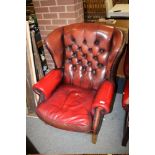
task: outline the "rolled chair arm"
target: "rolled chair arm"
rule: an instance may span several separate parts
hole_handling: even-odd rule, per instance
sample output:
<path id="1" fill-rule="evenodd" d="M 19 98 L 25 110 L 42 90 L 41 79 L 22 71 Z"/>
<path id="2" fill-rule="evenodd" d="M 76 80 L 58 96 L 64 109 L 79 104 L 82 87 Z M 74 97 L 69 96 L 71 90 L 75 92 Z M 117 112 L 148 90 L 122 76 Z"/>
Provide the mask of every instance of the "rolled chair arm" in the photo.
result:
<path id="1" fill-rule="evenodd" d="M 47 74 L 35 84 L 33 86 L 33 91 L 40 96 L 40 98 L 39 102 L 41 102 L 49 98 L 49 97 L 61 81 L 63 76 L 63 73 L 61 69 L 55 69 L 51 71 Z"/>
<path id="2" fill-rule="evenodd" d="M 92 107 L 92 111 L 93 111 L 98 107 L 103 110 L 105 114 L 110 112 L 111 107 L 114 94 L 115 89 L 115 85 L 113 81 L 111 81 L 105 80 L 97 92 L 97 93 L 94 100 Z"/>
<path id="3" fill-rule="evenodd" d="M 100 87 L 96 94 L 94 101 L 92 105 L 92 112 L 94 116 L 93 121 L 92 131 L 93 133 L 92 137 L 92 141 L 95 145 L 97 138 L 97 136 L 101 127 L 104 115 L 110 112 L 111 107 L 114 94 L 115 86 L 114 82 L 106 80 L 105 80 L 101 86 Z"/>

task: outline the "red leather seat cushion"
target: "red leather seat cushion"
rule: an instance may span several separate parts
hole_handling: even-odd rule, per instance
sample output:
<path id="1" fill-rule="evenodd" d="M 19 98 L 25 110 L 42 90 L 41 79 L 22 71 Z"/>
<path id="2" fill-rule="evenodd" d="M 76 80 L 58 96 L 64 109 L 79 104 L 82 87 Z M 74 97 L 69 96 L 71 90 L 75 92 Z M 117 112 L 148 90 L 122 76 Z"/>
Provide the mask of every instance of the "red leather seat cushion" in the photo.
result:
<path id="1" fill-rule="evenodd" d="M 85 132 L 90 132 L 92 123 L 91 108 L 94 96 L 97 92 L 93 90 L 88 90 L 74 86 L 68 85 L 61 85 L 61 86 L 57 88 L 57 89 L 48 100 L 42 103 L 37 107 L 36 112 L 40 118 L 46 122 L 47 123 L 58 128 L 59 128 L 72 131 Z"/>

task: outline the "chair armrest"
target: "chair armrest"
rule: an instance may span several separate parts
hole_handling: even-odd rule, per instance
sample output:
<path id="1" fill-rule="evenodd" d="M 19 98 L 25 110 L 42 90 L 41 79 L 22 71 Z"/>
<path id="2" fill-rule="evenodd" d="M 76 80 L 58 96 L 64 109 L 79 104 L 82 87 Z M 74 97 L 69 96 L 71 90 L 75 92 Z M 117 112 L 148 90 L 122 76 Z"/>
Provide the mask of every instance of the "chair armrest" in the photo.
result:
<path id="1" fill-rule="evenodd" d="M 92 105 L 92 109 L 94 112 L 97 107 L 101 109 L 103 109 L 104 113 L 105 114 L 110 112 L 110 110 L 112 103 L 113 98 L 115 89 L 115 85 L 114 82 L 106 80 L 105 80 L 98 90 L 95 97 L 94 101 Z"/>
<path id="2" fill-rule="evenodd" d="M 55 69 L 51 71 L 47 74 L 35 84 L 33 86 L 33 91 L 41 97 L 41 101 L 40 101 L 38 102 L 42 102 L 42 101 L 48 99 L 49 97 L 61 81 L 63 76 L 63 73 L 61 69 Z"/>
<path id="3" fill-rule="evenodd" d="M 127 79 L 125 83 L 124 91 L 123 92 L 122 103 L 122 107 L 126 110 L 129 105 L 129 79 Z"/>

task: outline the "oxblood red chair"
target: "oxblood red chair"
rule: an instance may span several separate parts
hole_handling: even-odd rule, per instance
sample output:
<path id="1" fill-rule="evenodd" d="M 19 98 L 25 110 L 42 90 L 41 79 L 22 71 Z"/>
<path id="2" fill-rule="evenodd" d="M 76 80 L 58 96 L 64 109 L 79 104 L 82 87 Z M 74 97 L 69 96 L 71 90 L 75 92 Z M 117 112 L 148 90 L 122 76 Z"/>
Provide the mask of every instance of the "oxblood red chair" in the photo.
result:
<path id="1" fill-rule="evenodd" d="M 127 49 L 125 59 L 124 68 L 124 72 L 126 79 L 123 93 L 122 102 L 122 106 L 126 113 L 124 126 L 124 130 L 122 142 L 122 146 L 126 146 L 127 143 L 129 138 L 129 51 L 127 47 Z"/>
<path id="2" fill-rule="evenodd" d="M 104 115 L 110 112 L 115 91 L 115 75 L 118 63 L 121 57 L 125 41 L 124 42 L 124 37 L 123 32 L 114 27 L 91 23 L 80 23 L 78 24 L 74 24 L 62 27 L 59 28 L 50 33 L 45 41 L 48 49 L 52 56 L 55 63 L 55 69 L 51 71 L 43 78 L 37 83 L 33 87 L 34 92 L 40 95 L 39 105 L 37 106 L 36 111 L 37 115 L 44 121 L 54 127 L 71 131 L 84 132 L 88 133 L 89 132 L 93 132 L 93 143 L 96 143 L 96 138 L 101 126 Z"/>

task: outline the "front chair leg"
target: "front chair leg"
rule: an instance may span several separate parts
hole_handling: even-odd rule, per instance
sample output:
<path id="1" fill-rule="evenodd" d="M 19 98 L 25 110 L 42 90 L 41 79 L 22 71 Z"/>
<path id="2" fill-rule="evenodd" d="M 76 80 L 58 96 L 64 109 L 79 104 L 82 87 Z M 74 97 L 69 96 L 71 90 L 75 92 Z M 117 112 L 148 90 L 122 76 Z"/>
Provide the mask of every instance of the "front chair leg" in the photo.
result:
<path id="1" fill-rule="evenodd" d="M 104 116 L 104 111 L 102 109 L 98 108 L 97 108 L 95 112 L 93 123 L 93 128 L 92 139 L 92 143 L 95 144 L 96 144 L 97 140 L 97 137 L 101 127 Z"/>
<path id="2" fill-rule="evenodd" d="M 129 138 L 129 112 L 127 109 L 126 114 L 124 128 L 124 130 L 122 142 L 122 146 L 126 146 L 127 143 Z"/>

